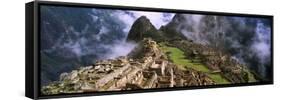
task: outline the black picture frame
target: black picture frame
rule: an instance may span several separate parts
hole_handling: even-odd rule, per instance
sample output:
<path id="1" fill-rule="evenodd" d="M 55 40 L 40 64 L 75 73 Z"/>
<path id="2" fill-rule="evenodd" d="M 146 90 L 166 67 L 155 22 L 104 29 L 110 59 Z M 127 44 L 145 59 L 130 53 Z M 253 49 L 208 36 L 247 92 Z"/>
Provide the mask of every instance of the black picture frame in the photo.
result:
<path id="1" fill-rule="evenodd" d="M 25 93 L 27 97 L 34 99 L 60 98 L 72 97 L 87 96 L 105 95 L 116 94 L 140 93 L 147 92 L 152 92 L 169 91 L 180 90 L 203 89 L 213 88 L 232 87 L 242 86 L 265 85 L 269 85 L 274 83 L 273 75 L 274 70 L 272 69 L 272 81 L 260 82 L 252 83 L 230 84 L 219 85 L 203 86 L 180 87 L 170 88 L 145 89 L 140 90 L 110 91 L 103 92 L 85 93 L 66 94 L 52 95 L 47 96 L 40 94 L 40 54 L 39 50 L 40 46 L 40 18 L 40 5 L 66 6 L 73 7 L 96 8 L 110 9 L 129 10 L 143 11 L 164 12 L 182 13 L 195 14 L 209 15 L 226 16 L 232 16 L 251 17 L 266 18 L 270 20 L 271 24 L 271 61 L 271 65 L 273 66 L 273 28 L 273 15 L 246 14 L 235 13 L 215 12 L 203 11 L 183 10 L 175 9 L 153 8 L 139 7 L 125 6 L 103 5 L 97 4 L 75 3 L 64 2 L 42 1 L 34 1 L 32 2 L 26 3 L 26 31 L 26 40 L 26 53 L 25 78 L 26 76 L 25 85 Z"/>

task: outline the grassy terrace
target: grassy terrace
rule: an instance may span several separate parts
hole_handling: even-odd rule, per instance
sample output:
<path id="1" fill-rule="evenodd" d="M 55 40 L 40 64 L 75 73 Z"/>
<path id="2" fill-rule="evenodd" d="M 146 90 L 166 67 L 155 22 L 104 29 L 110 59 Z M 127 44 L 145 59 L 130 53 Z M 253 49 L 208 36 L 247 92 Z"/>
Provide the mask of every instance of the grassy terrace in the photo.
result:
<path id="1" fill-rule="evenodd" d="M 248 70 L 243 70 L 246 71 L 248 73 L 249 81 L 247 82 L 257 82 L 257 80 L 255 79 L 253 74 Z"/>
<path id="2" fill-rule="evenodd" d="M 190 59 L 185 58 L 187 57 L 185 56 L 183 51 L 177 48 L 173 47 L 169 47 L 163 44 L 160 44 L 162 50 L 166 53 L 168 53 L 168 56 L 170 60 L 180 67 L 180 69 L 185 70 L 187 69 L 185 68 L 191 68 L 195 70 L 207 73 L 211 79 L 212 78 L 217 84 L 226 84 L 230 82 L 224 78 L 223 77 L 221 74 L 217 73 L 211 73 L 211 69 L 210 71 L 207 66 L 206 66 L 199 62 L 201 61 L 192 62 Z"/>

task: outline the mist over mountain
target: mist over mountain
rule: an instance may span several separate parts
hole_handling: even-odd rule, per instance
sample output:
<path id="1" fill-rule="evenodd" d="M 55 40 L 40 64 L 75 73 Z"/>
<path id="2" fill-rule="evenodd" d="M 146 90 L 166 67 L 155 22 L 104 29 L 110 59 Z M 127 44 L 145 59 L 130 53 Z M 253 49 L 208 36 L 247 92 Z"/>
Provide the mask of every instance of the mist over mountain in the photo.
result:
<path id="1" fill-rule="evenodd" d="M 126 55 L 135 47 L 135 43 L 128 42 L 126 41 L 127 35 L 134 21 L 139 17 L 145 15 L 149 17 L 152 21 L 158 28 L 162 25 L 167 24 L 172 18 L 174 14 L 160 13 L 152 13 L 137 11 L 116 10 L 106 9 L 99 9 L 67 7 L 47 6 L 42 6 L 41 9 L 41 32 L 40 30 L 41 46 L 40 51 L 42 64 L 41 62 L 41 83 L 44 84 L 57 80 L 60 73 L 64 72 L 68 72 L 78 67 L 79 66 L 93 64 L 96 60 L 107 59 L 113 59 L 117 57 Z"/>
<path id="2" fill-rule="evenodd" d="M 129 54 L 136 46 L 136 42 L 141 40 L 145 37 L 153 37 L 155 41 L 174 39 L 183 39 L 191 41 L 195 43 L 211 46 L 220 50 L 231 54 L 233 58 L 245 64 L 265 78 L 270 78 L 270 70 L 272 66 L 270 63 L 271 59 L 270 52 L 270 37 L 271 31 L 270 26 L 271 24 L 269 20 L 244 17 L 217 16 L 189 14 L 182 14 L 151 12 L 122 10 L 100 9 L 67 7 L 45 6 L 41 6 L 41 15 L 40 36 L 41 44 L 40 48 L 41 60 L 41 82 L 43 85 L 57 80 L 59 75 L 64 72 L 68 72 L 80 66 L 83 66 L 95 63 L 97 60 L 108 59 L 112 59 Z"/>
<path id="3" fill-rule="evenodd" d="M 205 86 L 227 84 L 235 84 L 263 82 L 272 82 L 271 70 L 270 31 L 270 20 L 241 17 L 187 14 L 172 14 L 173 18 L 165 13 L 160 13 L 124 11 L 118 11 L 90 9 L 86 9 L 85 13 L 79 12 L 79 17 L 84 16 L 80 14 L 86 14 L 79 23 L 73 23 L 69 22 L 66 24 L 58 22 L 58 23 L 43 25 L 44 26 L 57 31 L 55 25 L 67 26 L 55 43 L 48 48 L 41 50 L 42 64 L 44 74 L 42 74 L 43 78 L 55 77 L 60 79 L 54 79 L 54 81 L 43 83 L 40 91 L 45 95 L 49 95 L 65 93 L 85 93 L 101 91 L 116 91 L 140 89 L 169 88 L 175 87 L 198 86 Z M 77 21 L 76 14 L 70 17 L 63 13 L 63 20 L 69 19 Z M 56 69 L 60 76 L 46 76 L 55 74 L 49 72 Z M 92 29 L 91 27 L 97 27 L 97 31 Z M 86 20 L 88 16 L 92 20 Z M 79 26 L 84 24 L 84 28 Z M 49 19 L 45 22 L 51 22 Z M 48 44 L 49 41 L 43 41 Z"/>
<path id="4" fill-rule="evenodd" d="M 262 73 L 260 75 L 265 78 L 271 78 L 270 72 L 272 67 L 271 62 L 270 51 L 271 47 L 270 42 L 270 37 L 271 32 L 270 25 L 271 25 L 270 20 L 259 18 L 240 17 L 222 16 L 205 15 L 187 14 L 176 14 L 175 16 L 169 24 L 165 26 L 162 30 L 167 30 L 178 33 L 182 34 L 188 39 L 200 44 L 208 45 L 223 51 L 231 53 L 233 58 L 238 60 L 240 62 L 245 64 L 258 73 Z"/>

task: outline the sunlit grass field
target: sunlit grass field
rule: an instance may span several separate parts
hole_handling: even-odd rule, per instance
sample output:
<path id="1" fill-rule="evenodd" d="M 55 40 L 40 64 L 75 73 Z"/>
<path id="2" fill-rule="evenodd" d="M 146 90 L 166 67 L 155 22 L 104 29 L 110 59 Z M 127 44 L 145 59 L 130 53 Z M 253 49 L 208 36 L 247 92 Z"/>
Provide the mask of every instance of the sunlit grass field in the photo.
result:
<path id="1" fill-rule="evenodd" d="M 165 53 L 169 55 L 167 55 L 170 60 L 174 63 L 180 67 L 180 69 L 185 70 L 187 69 L 185 68 L 191 68 L 195 70 L 207 73 L 210 78 L 214 80 L 217 84 L 226 84 L 230 83 L 229 81 L 224 78 L 221 74 L 217 73 L 212 73 L 210 69 L 208 69 L 208 67 L 197 61 L 193 63 L 191 59 L 187 59 L 187 57 L 185 56 L 183 51 L 179 49 L 174 47 L 170 47 L 163 44 L 160 44 L 161 48 L 164 52 Z"/>

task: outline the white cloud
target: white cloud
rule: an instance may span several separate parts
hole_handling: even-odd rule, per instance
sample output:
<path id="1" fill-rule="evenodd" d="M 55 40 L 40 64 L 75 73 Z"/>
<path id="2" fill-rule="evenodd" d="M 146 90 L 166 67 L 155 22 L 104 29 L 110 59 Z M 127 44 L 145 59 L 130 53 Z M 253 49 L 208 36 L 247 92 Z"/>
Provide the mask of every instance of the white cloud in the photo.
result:
<path id="1" fill-rule="evenodd" d="M 112 59 L 122 56 L 126 56 L 128 54 L 135 48 L 136 44 L 134 43 L 123 41 L 118 41 L 120 42 L 116 42 L 116 44 L 108 45 L 103 45 L 106 49 L 107 47 L 109 51 L 110 49 L 109 53 L 108 53 L 103 56 L 107 59 Z"/>
<path id="2" fill-rule="evenodd" d="M 270 28 L 266 27 L 263 23 L 258 23 L 256 29 L 256 31 L 254 41 L 252 45 L 252 49 L 257 55 L 261 61 L 262 63 L 267 61 L 266 60 L 270 57 L 271 50 L 270 52 L 270 32 L 271 32 Z"/>
<path id="3" fill-rule="evenodd" d="M 123 32 L 128 33 L 133 23 L 136 19 L 135 17 L 125 13 L 124 11 L 117 11 L 116 14 L 119 19 L 124 22 L 125 25 L 126 23 L 126 26 L 123 30 Z"/>

